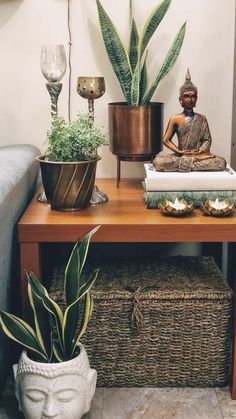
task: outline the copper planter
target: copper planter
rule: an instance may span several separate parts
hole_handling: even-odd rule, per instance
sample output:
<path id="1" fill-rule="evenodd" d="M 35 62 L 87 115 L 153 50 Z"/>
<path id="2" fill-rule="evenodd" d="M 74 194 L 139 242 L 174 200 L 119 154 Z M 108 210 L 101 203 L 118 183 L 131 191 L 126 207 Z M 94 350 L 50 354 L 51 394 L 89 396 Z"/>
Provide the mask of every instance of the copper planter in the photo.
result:
<path id="1" fill-rule="evenodd" d="M 156 102 L 152 102 L 148 105 L 142 106 L 130 106 L 123 102 L 108 104 L 109 118 L 110 151 L 124 160 L 136 161 L 141 160 L 148 160 L 154 155 L 160 152 L 162 148 L 163 118 L 163 103 Z"/>
<path id="2" fill-rule="evenodd" d="M 65 211 L 74 211 L 83 209 L 89 206 L 94 187 L 97 161 L 100 160 L 100 157 L 94 160 L 77 162 L 59 162 L 45 161 L 44 156 L 40 156 L 38 159 L 41 168 L 43 184 L 47 200 L 51 204 L 51 208 L 53 209 Z"/>

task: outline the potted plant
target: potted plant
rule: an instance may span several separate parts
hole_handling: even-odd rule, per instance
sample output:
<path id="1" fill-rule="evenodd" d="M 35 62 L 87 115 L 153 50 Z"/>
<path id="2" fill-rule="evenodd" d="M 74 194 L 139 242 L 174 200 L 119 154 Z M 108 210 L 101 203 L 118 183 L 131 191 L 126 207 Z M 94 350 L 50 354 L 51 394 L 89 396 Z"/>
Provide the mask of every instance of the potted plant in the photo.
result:
<path id="1" fill-rule="evenodd" d="M 14 368 L 18 400 L 21 409 L 27 419 L 35 419 L 43 417 L 54 417 L 78 419 L 90 409 L 90 403 L 95 391 L 97 374 L 95 370 L 90 369 L 89 362 L 85 348 L 80 342 L 80 338 L 84 333 L 91 315 L 93 306 L 90 291 L 97 277 L 99 269 L 95 270 L 88 279 L 81 278 L 89 247 L 91 237 L 101 226 L 97 226 L 84 236 L 80 243 L 75 244 L 65 270 L 64 289 L 67 307 L 64 313 L 56 302 L 50 298 L 46 289 L 37 279 L 32 272 L 28 273 L 28 294 L 30 303 L 33 310 L 34 328 L 23 320 L 4 311 L 0 311 L 0 326 L 7 336 L 22 345 L 24 349 L 20 357 L 19 363 Z"/>
<path id="2" fill-rule="evenodd" d="M 47 150 L 45 155 L 38 158 L 41 168 L 43 184 L 46 196 L 53 209 L 68 211 L 72 211 L 82 209 L 89 206 L 94 186 L 97 162 L 100 158 L 97 153 L 99 147 L 106 144 L 106 135 L 104 130 L 91 121 L 91 117 L 89 112 L 80 112 L 74 122 L 67 123 L 63 117 L 56 115 L 52 117 L 52 124 L 47 134 Z"/>
<path id="3" fill-rule="evenodd" d="M 171 0 L 163 0 L 151 13 L 144 24 L 140 34 L 138 32 L 135 20 L 132 14 L 132 0 L 129 1 L 130 9 L 130 34 L 128 48 L 124 45 L 115 26 L 101 4 L 100 0 L 96 0 L 100 26 L 104 42 L 110 62 L 121 86 L 126 102 L 114 103 L 109 103 L 109 121 L 110 149 L 112 153 L 118 156 L 118 160 L 137 161 L 147 160 L 160 151 L 161 147 L 163 111 L 163 103 L 151 102 L 152 97 L 158 85 L 170 70 L 174 64 L 179 54 L 184 39 L 186 27 L 186 23 L 183 24 L 172 44 L 160 69 L 154 80 L 149 83 L 147 68 L 148 53 L 147 48 L 149 42 L 166 13 L 171 3 Z"/>

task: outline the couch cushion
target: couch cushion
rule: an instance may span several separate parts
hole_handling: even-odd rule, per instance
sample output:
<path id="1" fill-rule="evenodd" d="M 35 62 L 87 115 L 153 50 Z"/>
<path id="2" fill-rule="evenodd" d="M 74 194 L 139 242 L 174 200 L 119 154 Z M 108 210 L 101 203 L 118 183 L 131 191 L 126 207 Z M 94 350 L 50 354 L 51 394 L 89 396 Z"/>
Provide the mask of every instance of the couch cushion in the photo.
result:
<path id="1" fill-rule="evenodd" d="M 34 192 L 39 170 L 38 162 L 34 158 L 40 154 L 39 149 L 31 145 L 21 144 L 23 145 L 13 145 L 0 147 L 0 310 L 12 310 L 12 297 L 19 286 L 18 282 L 18 270 L 17 227 L 18 221 L 24 211 Z M 0 334 L 0 390 L 4 376 L 3 372 L 8 364 L 6 345 L 7 341 L 1 332 Z"/>

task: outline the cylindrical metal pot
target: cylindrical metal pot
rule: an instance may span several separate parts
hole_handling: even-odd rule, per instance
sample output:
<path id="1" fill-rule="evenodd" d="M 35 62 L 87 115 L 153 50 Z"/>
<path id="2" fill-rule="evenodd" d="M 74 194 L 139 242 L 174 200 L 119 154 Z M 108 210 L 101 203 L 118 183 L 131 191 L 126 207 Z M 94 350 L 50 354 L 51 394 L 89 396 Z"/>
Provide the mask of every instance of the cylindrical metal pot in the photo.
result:
<path id="1" fill-rule="evenodd" d="M 74 211 L 83 209 L 89 206 L 94 187 L 97 161 L 101 159 L 99 158 L 93 160 L 76 162 L 54 162 L 45 160 L 45 156 L 41 156 L 37 159 L 40 163 L 43 185 L 47 199 L 53 209 L 65 211 Z"/>
<path id="2" fill-rule="evenodd" d="M 145 160 L 156 154 L 161 150 L 162 146 L 163 120 L 163 103 L 153 102 L 144 106 L 130 106 L 123 102 L 116 103 L 108 103 L 109 121 L 110 151 L 114 154 L 128 160 Z"/>

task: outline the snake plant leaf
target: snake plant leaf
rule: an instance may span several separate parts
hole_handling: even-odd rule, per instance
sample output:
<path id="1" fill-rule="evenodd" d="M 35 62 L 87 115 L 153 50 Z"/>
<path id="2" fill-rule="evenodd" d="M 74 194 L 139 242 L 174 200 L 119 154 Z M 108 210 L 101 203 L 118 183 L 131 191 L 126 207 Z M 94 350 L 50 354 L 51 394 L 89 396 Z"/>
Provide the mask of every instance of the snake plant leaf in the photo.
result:
<path id="1" fill-rule="evenodd" d="M 132 0 L 129 0 L 129 15 L 130 27 L 131 27 L 133 15 L 133 7 Z"/>
<path id="2" fill-rule="evenodd" d="M 47 290 L 43 286 L 38 280 L 32 272 L 31 271 L 28 275 L 31 287 L 33 291 L 38 297 L 42 298 L 43 303 L 45 308 L 52 316 L 51 318 L 54 324 L 54 328 L 56 329 L 56 334 L 61 343 L 61 345 L 63 344 L 62 337 L 62 330 L 63 314 L 60 307 L 59 306 L 54 300 L 49 297 Z"/>
<path id="3" fill-rule="evenodd" d="M 78 251 L 79 242 L 77 242 L 74 247 L 71 254 L 66 267 L 65 272 L 64 290 L 66 299 L 66 302 L 67 306 L 71 305 L 77 298 L 78 294 L 78 290 L 80 277 L 80 265 L 81 267 L 80 259 Z"/>
<path id="4" fill-rule="evenodd" d="M 157 76 L 154 80 L 150 88 L 146 94 L 144 96 L 141 102 L 141 105 L 145 105 L 145 104 L 149 103 L 155 91 L 155 90 L 159 83 L 165 76 L 170 70 L 174 64 L 178 56 L 183 43 L 184 38 L 186 29 L 186 22 L 185 22 L 180 29 L 173 43 L 170 48 L 162 66 Z"/>
<path id="5" fill-rule="evenodd" d="M 73 249 L 65 270 L 65 276 L 64 289 L 66 298 L 67 306 L 70 306 L 78 297 L 80 285 L 80 278 L 87 256 L 90 242 L 92 235 L 100 228 L 100 224 L 91 230 L 85 235 L 81 241 L 81 243 L 77 242 Z"/>
<path id="6" fill-rule="evenodd" d="M 64 352 L 62 352 L 62 350 L 60 342 L 57 340 L 53 340 L 53 353 L 58 362 L 63 362 L 65 361 L 64 356 Z"/>
<path id="7" fill-rule="evenodd" d="M 132 80 L 132 72 L 127 52 L 114 25 L 102 6 L 99 0 L 96 0 L 101 31 L 108 56 L 114 71 L 119 81 L 120 85 L 125 97 L 128 104 L 130 100 L 130 87 Z"/>
<path id="8" fill-rule="evenodd" d="M 146 65 L 147 60 L 148 50 L 146 50 L 145 56 L 141 71 L 140 78 L 140 82 L 139 86 L 140 92 L 140 99 L 139 97 L 140 102 L 141 102 L 144 95 L 146 91 L 148 82 L 147 69 L 147 63 Z"/>
<path id="9" fill-rule="evenodd" d="M 10 338 L 23 346 L 26 350 L 34 352 L 36 354 L 39 361 L 47 362 L 48 358 L 47 359 L 47 354 L 43 348 L 40 344 L 38 340 L 35 332 L 31 326 L 30 326 L 24 321 L 12 314 L 10 314 L 4 311 L 0 311 L 0 325 L 5 334 Z"/>
<path id="10" fill-rule="evenodd" d="M 142 31 L 141 31 L 139 47 L 140 54 L 140 58 L 141 58 L 144 52 L 146 47 L 157 28 L 165 15 L 170 5 L 172 0 L 164 0 L 161 4 L 154 8 L 150 15 L 144 24 Z"/>
<path id="11" fill-rule="evenodd" d="M 79 291 L 79 295 L 76 301 L 72 303 L 69 307 L 67 307 L 65 311 L 64 316 L 62 327 L 62 331 L 63 347 L 64 347 L 66 356 L 70 358 L 73 345 L 75 338 L 76 330 L 79 325 L 78 321 L 80 318 L 80 312 L 81 301 L 83 297 L 87 298 L 87 295 L 92 287 L 98 275 L 99 269 L 96 269 L 92 274 L 87 282 L 82 285 Z M 81 319 L 83 319 L 83 316 L 81 316 Z"/>
<path id="12" fill-rule="evenodd" d="M 74 340 L 74 344 L 72 350 L 72 354 L 73 354 L 81 338 L 85 332 L 89 321 L 91 316 L 91 312 L 93 307 L 92 300 L 92 298 L 89 291 L 88 293 L 87 291 L 84 304 L 83 317 L 83 321 L 80 327 L 77 338 Z"/>
<path id="13" fill-rule="evenodd" d="M 60 307 L 59 306 L 54 300 L 50 298 L 46 289 L 40 282 L 34 274 L 35 273 L 31 272 L 28 275 L 29 281 L 33 291 L 40 297 L 42 298 L 43 302 L 47 309 L 57 317 L 60 324 L 62 324 L 63 318 L 63 314 Z"/>
<path id="14" fill-rule="evenodd" d="M 140 89 L 140 64 L 139 59 L 133 74 L 131 86 L 131 105 L 133 106 L 137 106 L 139 105 Z"/>
<path id="15" fill-rule="evenodd" d="M 92 287 L 97 278 L 98 274 L 98 273 L 100 269 L 98 268 L 97 270 L 96 268 L 90 277 L 81 287 L 79 291 L 79 295 L 78 298 L 80 299 L 85 296 L 85 295 Z"/>
<path id="16" fill-rule="evenodd" d="M 98 225 L 90 230 L 83 238 L 78 249 L 78 252 L 80 260 L 80 274 L 82 271 L 87 257 L 90 241 L 92 236 L 100 227 L 100 225 Z M 77 295 L 78 297 L 78 294 Z"/>
<path id="17" fill-rule="evenodd" d="M 34 293 L 30 284 L 30 280 L 28 280 L 28 294 L 30 303 L 33 310 L 35 327 L 37 338 L 44 350 L 47 354 L 49 363 L 52 357 L 52 331 L 51 324 L 52 326 L 51 314 L 45 309 L 42 298 L 40 298 L 35 292 Z"/>
<path id="18" fill-rule="evenodd" d="M 26 350 L 34 353 L 37 357 L 37 361 L 44 362 L 62 362 L 72 358 L 76 343 L 78 342 L 79 332 L 84 333 L 89 319 L 91 315 L 93 305 L 89 292 L 97 277 L 99 269 L 95 270 L 89 278 L 80 287 L 78 284 L 78 278 L 82 271 L 87 256 L 90 240 L 93 234 L 97 231 L 100 226 L 96 226 L 83 237 L 79 246 L 76 244 L 68 263 L 76 265 L 70 268 L 73 276 L 76 276 L 77 282 L 72 278 L 78 294 L 76 299 L 71 305 L 66 308 L 64 316 L 62 311 L 59 306 L 49 295 L 46 289 L 32 272 L 27 273 L 28 285 L 28 292 L 30 303 L 32 307 L 34 315 L 35 330 L 24 321 L 12 314 L 0 310 L 0 328 L 7 336 L 23 346 Z M 83 306 L 84 310 L 80 309 L 80 304 L 84 296 L 85 301 Z"/>
<path id="19" fill-rule="evenodd" d="M 90 295 L 90 303 L 89 318 L 90 321 L 90 317 L 91 318 L 94 306 L 93 298 L 91 294 Z"/>
<path id="20" fill-rule="evenodd" d="M 79 325 L 80 313 L 81 308 L 80 305 L 80 298 L 77 299 L 77 300 L 68 307 L 66 309 L 64 316 L 62 330 L 63 328 L 63 334 L 62 332 L 63 340 L 63 345 L 65 353 L 65 356 L 69 359 L 70 359 L 73 347 L 73 343 L 75 338 L 76 330 Z"/>
<path id="21" fill-rule="evenodd" d="M 133 73 L 135 69 L 137 64 L 138 58 L 138 49 L 139 37 L 136 24 L 134 19 L 132 19 L 130 37 L 128 51 L 129 59 L 132 71 Z"/>

